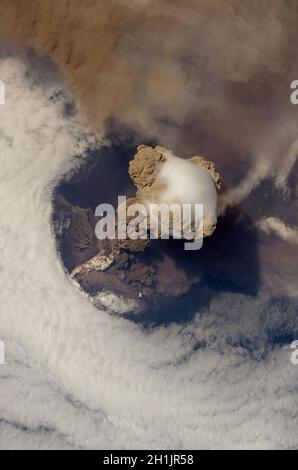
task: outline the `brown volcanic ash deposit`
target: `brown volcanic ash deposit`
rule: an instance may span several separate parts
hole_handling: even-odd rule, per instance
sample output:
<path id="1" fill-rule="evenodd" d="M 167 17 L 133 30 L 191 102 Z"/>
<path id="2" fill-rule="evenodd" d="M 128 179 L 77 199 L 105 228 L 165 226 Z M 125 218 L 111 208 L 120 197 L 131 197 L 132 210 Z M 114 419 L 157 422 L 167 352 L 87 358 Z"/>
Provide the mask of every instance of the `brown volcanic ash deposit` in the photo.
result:
<path id="1" fill-rule="evenodd" d="M 244 197 L 260 179 L 291 167 L 287 148 L 297 137 L 297 112 L 288 99 L 290 81 L 298 77 L 298 62 L 296 58 L 298 7 L 297 0 L 252 0 L 248 3 L 241 0 L 157 0 L 151 1 L 95 0 L 0 0 L 0 39 L 6 38 L 31 47 L 52 59 L 59 66 L 75 94 L 76 102 L 89 118 L 91 124 L 98 128 L 109 119 L 113 121 L 116 131 L 128 128 L 141 134 L 137 141 L 154 139 L 177 154 L 192 155 L 197 148 L 204 155 L 213 155 L 224 179 L 226 188 L 236 186 L 236 190 L 227 196 L 226 203 L 230 205 Z"/>
<path id="2" fill-rule="evenodd" d="M 148 136 L 155 136 L 162 145 L 170 146 L 175 153 L 190 152 L 199 145 L 193 139 L 205 132 L 204 140 L 210 148 L 228 146 L 238 151 L 240 167 L 246 154 L 256 148 L 256 141 L 278 121 L 278 110 L 290 112 L 291 108 L 285 109 L 283 103 L 289 81 L 297 76 L 296 50 L 298 9 L 296 0 L 269 0 L 244 2 L 240 0 L 157 0 L 151 1 L 129 0 L 0 0 L 0 35 L 30 46 L 52 58 L 58 65 L 71 85 L 81 106 L 97 127 L 108 117 L 116 116 L 131 127 L 135 127 Z M 187 125 L 187 136 L 182 134 Z"/>
<path id="3" fill-rule="evenodd" d="M 77 96 L 80 104 L 87 113 L 93 123 L 99 124 L 116 109 L 122 105 L 130 89 L 128 65 L 114 51 L 120 32 L 128 25 L 136 11 L 115 0 L 0 0 L 0 35 L 17 41 L 21 44 L 31 46 L 41 53 L 49 56 L 58 64 Z"/>

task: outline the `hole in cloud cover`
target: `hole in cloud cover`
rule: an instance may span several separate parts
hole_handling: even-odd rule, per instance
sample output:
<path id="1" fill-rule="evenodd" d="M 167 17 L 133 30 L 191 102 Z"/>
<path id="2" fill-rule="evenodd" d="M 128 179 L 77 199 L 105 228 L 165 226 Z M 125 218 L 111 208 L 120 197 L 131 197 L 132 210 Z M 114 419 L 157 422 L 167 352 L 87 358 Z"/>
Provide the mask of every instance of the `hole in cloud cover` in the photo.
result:
<path id="1" fill-rule="evenodd" d="M 7 366 L 0 367 L 1 447 L 29 447 L 140 448 L 297 447 L 297 438 L 292 431 L 297 419 L 294 389 L 296 371 L 289 361 L 290 351 L 275 344 L 274 331 L 295 331 L 294 298 L 273 301 L 269 291 L 258 286 L 250 297 L 242 292 L 220 292 L 187 324 L 174 324 L 145 331 L 132 322 L 98 311 L 71 283 L 64 271 L 58 257 L 51 223 L 53 191 L 61 177 L 81 165 L 84 152 L 99 145 L 100 138 L 92 134 L 77 113 L 66 111 L 69 94 L 60 78 L 45 82 L 42 76 L 42 60 L 30 51 L 1 50 L 0 75 L 7 87 L 7 104 L 1 110 L 1 254 L 1 291 L 0 336 L 5 341 Z"/>
<path id="2" fill-rule="evenodd" d="M 157 241 L 143 253 L 135 253 L 131 262 L 141 266 L 153 266 L 157 272 L 148 294 L 144 296 L 144 303 L 141 315 L 133 311 L 125 316 L 135 321 L 148 325 L 168 324 L 172 321 L 183 323 L 190 320 L 202 306 L 208 306 L 212 298 L 221 292 L 237 292 L 253 296 L 257 295 L 259 287 L 259 267 L 256 230 L 249 215 L 244 213 L 240 207 L 229 211 L 218 223 L 218 228 L 213 237 L 205 239 L 203 248 L 197 252 L 188 252 L 184 250 L 183 242 L 171 240 Z M 54 210 L 53 218 L 59 253 L 69 274 L 78 266 L 97 255 L 99 251 L 98 242 L 95 236 L 95 207 L 104 201 L 116 207 L 118 194 L 134 195 L 135 190 L 128 176 L 128 163 L 135 153 L 135 144 L 126 142 L 116 143 L 115 136 L 110 135 L 109 140 L 113 142 L 110 147 L 106 147 L 90 152 L 86 162 L 72 175 L 64 177 L 55 190 Z M 124 275 L 130 269 L 130 265 L 119 265 L 113 276 L 104 273 L 97 276 L 96 271 L 80 276 L 79 281 L 82 288 L 94 298 L 105 288 L 128 297 L 134 293 L 130 283 L 139 281 L 139 292 L 147 288 L 146 277 L 144 283 L 140 282 L 140 268 L 125 279 Z M 119 289 L 119 284 L 123 279 L 123 290 Z M 137 264 L 140 258 L 142 264 Z"/>

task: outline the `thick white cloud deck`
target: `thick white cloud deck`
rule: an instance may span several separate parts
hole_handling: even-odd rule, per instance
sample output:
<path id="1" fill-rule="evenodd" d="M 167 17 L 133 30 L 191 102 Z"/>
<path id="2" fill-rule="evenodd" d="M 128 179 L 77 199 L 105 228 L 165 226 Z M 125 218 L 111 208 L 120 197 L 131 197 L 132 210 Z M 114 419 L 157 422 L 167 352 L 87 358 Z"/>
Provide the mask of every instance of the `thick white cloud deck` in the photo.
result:
<path id="1" fill-rule="evenodd" d="M 93 139 L 86 128 L 73 118 L 64 117 L 62 111 L 65 91 L 60 84 L 45 85 L 30 77 L 38 64 L 24 55 L 26 66 L 20 57 L 3 56 L 0 63 L 0 76 L 7 86 L 6 105 L 0 108 L 1 207 L 0 222 L 1 261 L 0 338 L 5 341 L 7 365 L 0 367 L 1 384 L 0 407 L 0 447 L 5 448 L 220 448 L 272 448 L 297 447 L 297 437 L 292 432 L 297 415 L 294 389 L 298 371 L 290 364 L 288 351 L 277 348 L 257 363 L 240 347 L 234 349 L 223 341 L 238 327 L 226 313 L 241 310 L 248 325 L 250 318 L 246 303 L 253 302 L 256 310 L 266 304 L 266 296 L 263 292 L 254 301 L 235 295 L 233 307 L 223 295 L 212 303 L 208 320 L 199 317 L 190 325 L 161 328 L 147 334 L 131 323 L 99 311 L 79 292 L 75 290 L 64 272 L 57 256 L 55 243 L 50 223 L 53 185 L 62 174 L 80 162 L 74 155 L 81 155 Z M 213 335 L 220 337 L 224 340 L 193 352 L 194 338 Z"/>

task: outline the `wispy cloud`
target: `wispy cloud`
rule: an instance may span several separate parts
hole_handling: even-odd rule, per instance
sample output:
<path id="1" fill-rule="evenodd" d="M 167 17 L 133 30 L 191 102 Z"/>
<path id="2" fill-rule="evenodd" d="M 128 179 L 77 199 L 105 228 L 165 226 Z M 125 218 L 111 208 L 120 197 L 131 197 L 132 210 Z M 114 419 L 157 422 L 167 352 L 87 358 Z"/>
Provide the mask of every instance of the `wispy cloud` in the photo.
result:
<path id="1" fill-rule="evenodd" d="M 291 243 L 298 244 L 298 229 L 293 227 L 288 226 L 283 222 L 281 220 L 274 217 L 267 217 L 269 218 L 264 218 L 259 221 L 258 226 L 267 233 L 273 233 L 277 235 L 286 241 Z"/>

